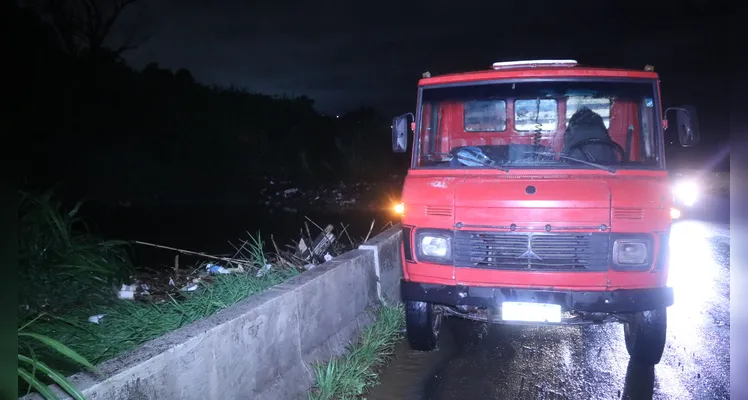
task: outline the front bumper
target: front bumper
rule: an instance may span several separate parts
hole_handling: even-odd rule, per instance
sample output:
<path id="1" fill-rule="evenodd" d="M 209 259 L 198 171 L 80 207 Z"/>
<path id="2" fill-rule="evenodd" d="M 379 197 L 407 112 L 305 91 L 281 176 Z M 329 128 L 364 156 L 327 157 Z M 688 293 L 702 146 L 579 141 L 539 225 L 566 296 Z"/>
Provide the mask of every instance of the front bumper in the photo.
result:
<path id="1" fill-rule="evenodd" d="M 495 308 L 505 301 L 512 301 L 557 304 L 567 311 L 572 311 L 598 313 L 630 313 L 663 308 L 673 305 L 674 301 L 673 289 L 669 287 L 642 289 L 620 289 L 609 291 L 570 291 L 535 289 L 523 289 L 500 287 L 474 287 L 476 286 L 425 284 L 401 280 L 401 294 L 403 300 L 419 301 L 450 306 L 470 306 L 490 308 Z"/>

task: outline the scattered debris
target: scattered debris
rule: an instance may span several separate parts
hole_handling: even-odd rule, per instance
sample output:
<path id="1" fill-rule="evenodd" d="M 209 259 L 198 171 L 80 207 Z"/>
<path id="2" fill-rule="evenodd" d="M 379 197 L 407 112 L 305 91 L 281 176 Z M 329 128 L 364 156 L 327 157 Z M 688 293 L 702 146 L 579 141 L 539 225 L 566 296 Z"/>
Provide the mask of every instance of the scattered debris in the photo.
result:
<path id="1" fill-rule="evenodd" d="M 334 228 L 332 225 L 328 225 L 322 232 L 321 231 L 309 246 L 303 237 L 299 240 L 296 253 L 293 255 L 297 258 L 306 261 L 312 260 L 313 261 L 318 261 L 326 253 L 328 249 L 336 239 L 335 235 L 331 234 Z M 307 234 L 308 233 L 308 226 L 307 229 Z"/>
<path id="2" fill-rule="evenodd" d="M 245 268 L 241 265 L 236 266 L 238 267 L 233 268 L 229 268 L 226 270 L 230 273 L 238 273 L 245 272 Z"/>
<path id="3" fill-rule="evenodd" d="M 232 272 L 227 269 L 221 266 L 210 263 L 206 265 L 206 270 L 207 270 L 209 274 L 213 275 L 220 274 L 229 274 Z"/>
<path id="4" fill-rule="evenodd" d="M 168 250 L 175 251 L 184 254 L 196 256 L 203 258 L 218 260 L 228 262 L 230 263 L 236 261 L 232 259 L 225 257 L 214 256 L 209 254 L 191 251 L 177 248 L 173 247 L 160 245 L 146 242 L 138 241 L 133 241 L 133 243 L 153 247 Z"/>
<path id="5" fill-rule="evenodd" d="M 119 299 L 128 300 L 134 300 L 137 287 L 136 285 L 126 285 L 124 283 L 118 293 L 118 297 Z"/>
<path id="6" fill-rule="evenodd" d="M 117 297 L 130 300 L 139 300 L 145 298 L 149 301 L 157 303 L 171 301 L 187 292 L 199 290 L 201 284 L 209 285 L 218 275 L 239 274 L 251 274 L 259 279 L 272 271 L 294 268 L 301 270 L 310 270 L 323 263 L 327 262 L 357 246 L 372 235 L 375 222 L 373 220 L 365 238 L 353 239 L 348 231 L 348 225 L 341 224 L 337 232 L 332 224 L 323 227 L 307 217 L 298 239 L 280 249 L 271 234 L 269 242 L 270 248 L 257 236 L 242 240 L 239 245 L 230 244 L 236 251 L 232 254 L 216 255 L 146 242 L 136 241 L 132 243 L 174 252 L 173 267 L 161 268 L 143 268 L 138 270 L 137 277 L 130 277 L 131 285 L 123 285 Z M 180 258 L 185 256 L 199 260 L 193 265 L 186 264 Z M 271 248 L 275 252 L 268 252 Z"/>
<path id="7" fill-rule="evenodd" d="M 271 270 L 272 266 L 272 264 L 266 264 L 262 267 L 264 268 L 259 269 L 257 273 L 256 272 L 256 277 L 261 277 Z"/>
<path id="8" fill-rule="evenodd" d="M 362 208 L 371 210 L 389 206 L 388 202 L 394 197 L 398 196 L 402 186 L 403 176 L 392 175 L 390 180 L 383 182 L 360 182 L 348 185 L 342 182 L 335 184 L 328 184 L 315 187 L 293 187 L 291 182 L 273 179 L 265 177 L 264 180 L 268 186 L 260 191 L 259 203 L 271 208 L 283 210 L 287 212 L 297 212 L 298 209 L 312 205 L 316 208 L 332 211 L 339 211 L 355 208 Z"/>
<path id="9" fill-rule="evenodd" d="M 90 316 L 88 319 L 88 322 L 99 324 L 105 315 L 106 314 L 99 314 L 97 315 Z"/>
<path id="10" fill-rule="evenodd" d="M 372 222 L 369 231 L 363 241 L 363 243 L 366 243 L 369 239 L 373 230 L 375 222 L 375 220 L 372 220 Z"/>

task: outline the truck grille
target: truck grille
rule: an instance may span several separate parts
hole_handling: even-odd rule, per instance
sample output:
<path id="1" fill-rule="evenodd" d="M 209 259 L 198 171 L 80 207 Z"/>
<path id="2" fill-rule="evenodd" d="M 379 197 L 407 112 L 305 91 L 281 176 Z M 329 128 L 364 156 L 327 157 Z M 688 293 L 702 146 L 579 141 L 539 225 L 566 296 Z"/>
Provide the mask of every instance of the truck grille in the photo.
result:
<path id="1" fill-rule="evenodd" d="M 609 235 L 604 233 L 521 233 L 466 231 L 455 231 L 454 252 L 455 267 L 465 267 L 510 270 L 596 271 L 606 271 L 608 267 Z"/>

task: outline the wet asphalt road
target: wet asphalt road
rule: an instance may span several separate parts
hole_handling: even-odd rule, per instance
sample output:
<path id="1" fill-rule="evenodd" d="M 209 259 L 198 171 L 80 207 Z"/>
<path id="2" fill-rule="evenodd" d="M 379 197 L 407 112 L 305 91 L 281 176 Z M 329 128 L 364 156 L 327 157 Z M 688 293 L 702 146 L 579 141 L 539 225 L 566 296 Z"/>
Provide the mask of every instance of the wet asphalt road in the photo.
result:
<path id="1" fill-rule="evenodd" d="M 397 348 L 395 358 L 383 373 L 381 383 L 365 398 L 370 399 L 413 399 L 446 400 L 495 399 L 728 399 L 730 395 L 730 232 L 724 214 L 712 209 L 705 215 L 691 215 L 701 219 L 686 219 L 674 224 L 671 236 L 671 265 L 669 283 L 675 290 L 675 305 L 668 309 L 668 331 L 667 346 L 661 363 L 654 367 L 632 364 L 626 351 L 621 324 L 566 327 L 538 327 L 495 325 L 488 327 L 483 324 L 448 317 L 443 324 L 440 349 L 429 353 L 414 352 L 403 342 Z"/>

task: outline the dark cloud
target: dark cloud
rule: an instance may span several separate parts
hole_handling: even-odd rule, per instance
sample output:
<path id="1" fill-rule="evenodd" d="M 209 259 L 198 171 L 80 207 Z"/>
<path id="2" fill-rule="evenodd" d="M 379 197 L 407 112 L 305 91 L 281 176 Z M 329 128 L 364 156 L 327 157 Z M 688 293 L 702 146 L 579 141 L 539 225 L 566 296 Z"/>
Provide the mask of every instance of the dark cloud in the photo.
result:
<path id="1" fill-rule="evenodd" d="M 403 2 L 390 0 L 365 3 L 345 1 L 301 2 L 286 0 L 252 2 L 220 0 L 209 1 L 143 0 L 124 22 L 150 17 L 141 29 L 151 30 L 151 40 L 128 55 L 128 61 L 138 68 L 154 61 L 165 67 L 189 69 L 199 81 L 221 85 L 235 84 L 269 94 L 305 94 L 316 100 L 319 108 L 327 112 L 339 112 L 367 103 L 391 112 L 413 108 L 416 81 L 425 70 L 440 73 L 487 68 L 495 60 L 531 58 L 576 58 L 583 62 L 640 68 L 649 62 L 667 71 L 678 69 L 676 60 L 691 60 L 692 65 L 704 58 L 706 35 L 696 30 L 686 30 L 696 26 L 707 32 L 709 25 L 698 5 L 677 3 L 622 8 L 601 0 L 568 2 L 544 1 L 489 2 L 468 0 Z M 673 9 L 682 16 L 672 17 Z"/>

